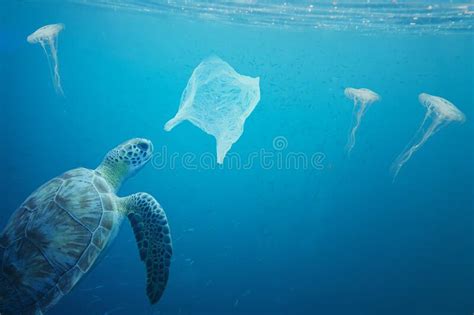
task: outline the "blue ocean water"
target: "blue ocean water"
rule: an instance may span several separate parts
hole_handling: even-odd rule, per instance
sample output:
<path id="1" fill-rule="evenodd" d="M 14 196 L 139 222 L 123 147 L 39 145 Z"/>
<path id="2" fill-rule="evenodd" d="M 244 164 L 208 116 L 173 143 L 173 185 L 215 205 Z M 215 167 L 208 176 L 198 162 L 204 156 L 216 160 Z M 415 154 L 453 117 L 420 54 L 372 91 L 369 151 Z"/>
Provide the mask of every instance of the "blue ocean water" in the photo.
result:
<path id="1" fill-rule="evenodd" d="M 172 229 L 174 255 L 167 290 L 159 303 L 151 308 L 145 293 L 145 273 L 130 226 L 125 221 L 114 242 L 101 261 L 77 287 L 47 314 L 472 314 L 474 310 L 474 34 L 472 27 L 472 2 L 464 7 L 465 17 L 446 21 L 445 17 L 419 28 L 398 20 L 370 27 L 343 16 L 340 22 L 309 27 L 304 23 L 288 23 L 281 16 L 265 23 L 251 23 L 252 15 L 238 19 L 192 10 L 180 15 L 178 6 L 166 13 L 167 6 L 151 9 L 145 0 L 134 2 L 142 11 L 127 7 L 126 2 L 92 1 L 4 1 L 0 2 L 0 122 L 2 138 L 0 187 L 3 204 L 0 219 L 2 228 L 18 205 L 39 185 L 65 171 L 81 166 L 95 169 L 109 149 L 132 137 L 144 137 L 153 141 L 157 154 L 151 163 L 121 188 L 120 197 L 144 190 L 155 196 L 165 209 Z M 247 167 L 233 165 L 228 158 L 221 167 L 199 158 L 215 154 L 215 139 L 186 122 L 167 133 L 162 126 L 176 114 L 182 92 L 194 68 L 209 55 L 217 55 L 242 74 L 260 78 L 261 100 L 245 124 L 245 132 L 230 152 L 245 162 L 256 152 L 271 152 L 270 166 L 260 160 Z M 416 97 L 423 92 L 441 96 L 453 102 L 466 116 L 465 124 L 451 123 L 433 136 L 404 167 L 394 183 L 388 168 L 416 131 L 426 112 Z M 66 27 L 58 40 L 58 54 L 64 97 L 55 93 L 43 50 L 26 42 L 26 37 L 42 25 L 62 22 Z M 381 100 L 368 109 L 357 135 L 357 143 L 349 159 L 343 151 L 351 124 L 352 104 L 342 93 L 349 86 L 370 88 L 381 95 Z M 278 164 L 295 153 L 305 157 L 318 156 L 318 168 Z M 335 6 L 331 1 L 319 1 L 313 5 Z M 255 6 L 254 1 L 242 2 L 238 6 Z"/>

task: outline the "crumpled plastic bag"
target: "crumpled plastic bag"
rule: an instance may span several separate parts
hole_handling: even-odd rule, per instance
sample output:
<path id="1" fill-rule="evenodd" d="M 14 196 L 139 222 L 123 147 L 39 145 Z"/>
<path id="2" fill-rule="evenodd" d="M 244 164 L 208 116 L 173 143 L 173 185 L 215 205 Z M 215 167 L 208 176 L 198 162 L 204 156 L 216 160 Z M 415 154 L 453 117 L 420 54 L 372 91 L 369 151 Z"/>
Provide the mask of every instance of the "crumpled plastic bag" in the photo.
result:
<path id="1" fill-rule="evenodd" d="M 215 137 L 216 141 L 217 161 L 221 165 L 226 154 L 234 143 L 238 141 L 244 130 L 244 123 L 255 108 L 260 99 L 259 77 L 255 78 L 238 74 L 228 63 L 215 56 L 203 60 L 193 72 L 183 93 L 177 114 L 165 124 L 164 129 L 169 131 L 186 119 L 205 132 Z"/>

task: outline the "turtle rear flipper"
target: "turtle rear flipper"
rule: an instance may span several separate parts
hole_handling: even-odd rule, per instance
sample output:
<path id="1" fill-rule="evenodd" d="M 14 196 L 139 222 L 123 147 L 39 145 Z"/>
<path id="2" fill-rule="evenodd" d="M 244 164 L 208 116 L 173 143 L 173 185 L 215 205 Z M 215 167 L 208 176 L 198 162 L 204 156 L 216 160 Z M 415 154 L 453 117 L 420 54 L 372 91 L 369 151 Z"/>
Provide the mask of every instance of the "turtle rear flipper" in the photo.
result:
<path id="1" fill-rule="evenodd" d="M 146 193 L 137 193 L 122 199 L 124 212 L 128 217 L 133 229 L 136 238 L 141 260 L 145 263 L 147 271 L 147 294 L 151 303 L 154 304 L 160 299 L 166 287 L 169 275 L 170 262 L 172 254 L 172 246 L 169 227 L 165 212 L 157 201 L 150 195 Z"/>

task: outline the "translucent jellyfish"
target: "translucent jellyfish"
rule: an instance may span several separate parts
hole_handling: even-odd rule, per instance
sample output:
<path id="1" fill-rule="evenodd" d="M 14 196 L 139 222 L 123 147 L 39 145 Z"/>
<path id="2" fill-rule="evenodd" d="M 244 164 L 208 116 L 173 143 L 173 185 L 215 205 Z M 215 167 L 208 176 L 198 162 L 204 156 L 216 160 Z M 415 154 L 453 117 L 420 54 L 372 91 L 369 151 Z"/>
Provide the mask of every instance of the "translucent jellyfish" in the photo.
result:
<path id="1" fill-rule="evenodd" d="M 360 125 L 361 120 L 367 109 L 369 105 L 375 102 L 380 100 L 380 96 L 376 93 L 368 89 L 364 88 L 357 89 L 353 88 L 346 88 L 344 91 L 345 96 L 350 99 L 354 101 L 353 114 L 353 120 L 354 118 L 353 126 L 351 130 L 349 135 L 348 142 L 346 145 L 346 151 L 349 155 L 355 144 L 356 137 L 356 133 Z"/>
<path id="2" fill-rule="evenodd" d="M 422 92 L 419 96 L 419 102 L 425 107 L 427 111 L 423 120 L 413 139 L 408 144 L 404 151 L 400 154 L 392 165 L 391 169 L 395 179 L 402 167 L 411 157 L 428 139 L 443 127 L 452 121 L 463 122 L 465 121 L 465 116 L 454 104 L 443 98 L 437 96 L 433 96 Z"/>
<path id="3" fill-rule="evenodd" d="M 32 44 L 40 43 L 47 57 L 53 82 L 55 89 L 58 94 L 63 94 L 62 86 L 61 85 L 58 64 L 58 59 L 57 55 L 58 49 L 58 44 L 57 39 L 59 32 L 64 29 L 64 24 L 58 23 L 60 24 L 54 24 L 43 26 L 27 37 L 27 41 Z"/>
<path id="4" fill-rule="evenodd" d="M 216 141 L 217 161 L 221 165 L 226 154 L 234 143 L 238 141 L 244 130 L 244 123 L 255 108 L 260 99 L 259 79 L 241 75 L 234 70 L 230 65 L 214 55 L 201 62 L 193 72 L 182 95 L 180 104 L 177 114 L 165 124 L 164 128 L 167 132 L 186 119 L 205 132 L 215 137 Z"/>

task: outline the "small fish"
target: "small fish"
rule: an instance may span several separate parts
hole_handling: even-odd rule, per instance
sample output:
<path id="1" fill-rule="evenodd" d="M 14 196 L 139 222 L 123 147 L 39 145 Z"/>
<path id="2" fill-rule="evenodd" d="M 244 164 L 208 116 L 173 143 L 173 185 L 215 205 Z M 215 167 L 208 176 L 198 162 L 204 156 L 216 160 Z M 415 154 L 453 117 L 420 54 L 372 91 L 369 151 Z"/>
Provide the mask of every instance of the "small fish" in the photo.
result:
<path id="1" fill-rule="evenodd" d="M 239 299 L 236 299 L 234 303 L 234 308 L 237 307 L 239 303 Z"/>

